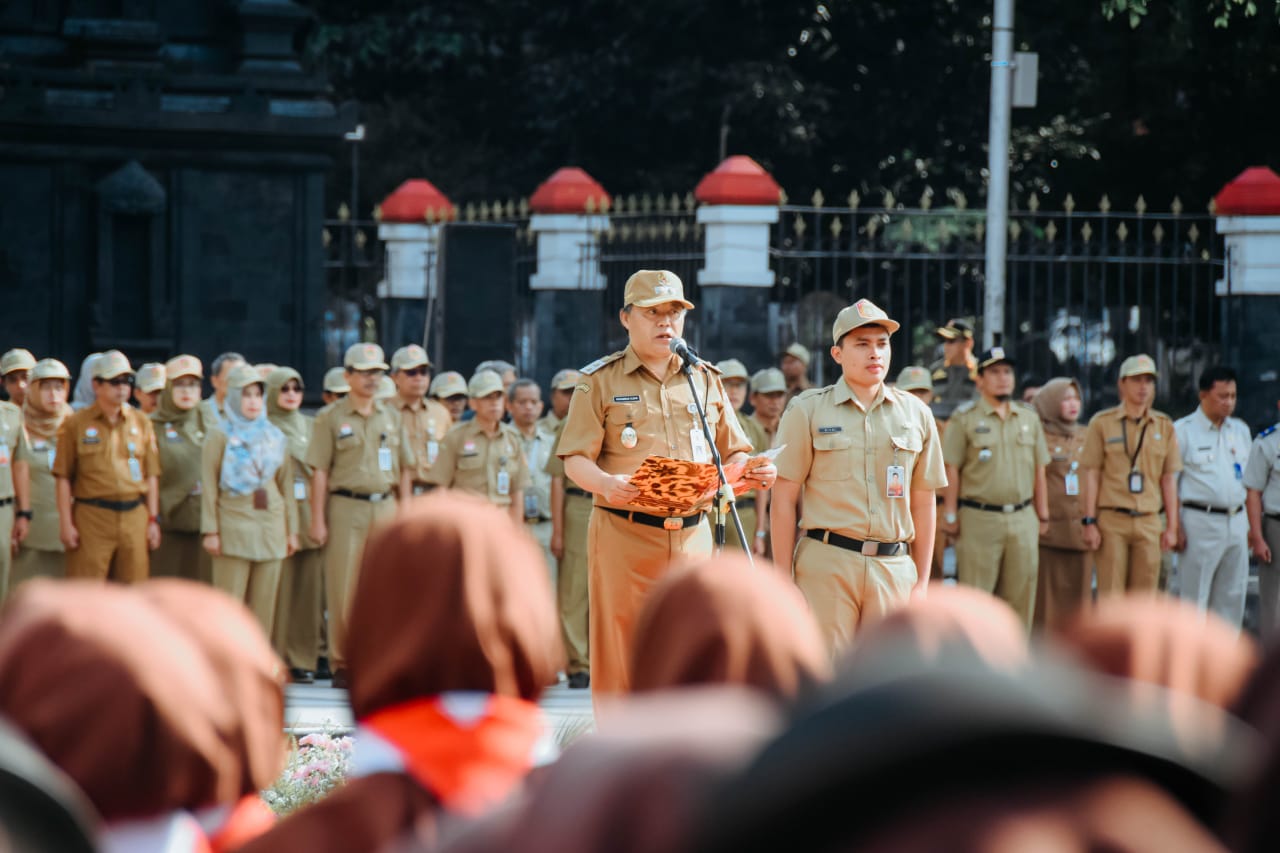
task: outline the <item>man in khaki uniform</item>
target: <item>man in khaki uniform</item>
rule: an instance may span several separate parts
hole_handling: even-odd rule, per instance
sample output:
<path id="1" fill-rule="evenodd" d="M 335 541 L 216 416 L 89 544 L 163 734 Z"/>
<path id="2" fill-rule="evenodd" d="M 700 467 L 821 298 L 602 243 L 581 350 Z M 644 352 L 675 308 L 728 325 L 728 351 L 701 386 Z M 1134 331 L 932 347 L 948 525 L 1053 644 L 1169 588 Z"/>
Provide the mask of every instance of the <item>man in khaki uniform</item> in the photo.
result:
<path id="1" fill-rule="evenodd" d="M 511 418 L 510 425 L 517 431 L 528 470 L 528 483 L 523 492 L 523 521 L 527 529 L 543 548 L 554 586 L 557 566 L 556 560 L 550 549 L 552 530 L 550 484 L 551 478 L 544 468 L 557 439 L 554 429 L 548 427 L 541 416 L 543 406 L 540 387 L 533 379 L 521 378 L 511 385 L 506 391 L 506 405 Z"/>
<path id="2" fill-rule="evenodd" d="M 392 378 L 398 393 L 390 402 L 393 408 L 399 411 L 416 463 L 411 473 L 413 495 L 423 494 L 430 489 L 428 475 L 438 456 L 441 444 L 453 421 L 448 411 L 438 402 L 426 397 L 431 378 L 430 371 L 432 366 L 424 349 L 416 345 L 410 345 L 396 350 L 391 359 Z"/>
<path id="3" fill-rule="evenodd" d="M 160 545 L 158 477 L 160 473 L 158 450 L 151 420 L 128 404 L 135 376 L 126 356 L 115 350 L 104 353 L 93 367 L 94 403 L 68 417 L 59 431 L 53 472 L 57 480 L 57 499 L 62 541 L 67 551 L 67 577 L 74 578 L 112 579 L 127 583 L 143 582 L 149 575 L 149 552 Z"/>
<path id="4" fill-rule="evenodd" d="M 933 385 L 930 370 L 922 366 L 907 366 L 902 369 L 895 383 L 896 388 L 913 394 L 927 406 L 931 406 L 933 399 Z M 939 507 L 937 518 L 938 527 L 936 529 L 931 567 L 931 580 L 941 582 L 944 578 L 944 569 L 945 553 L 948 543 L 946 535 L 941 531 L 943 494 L 939 492 L 936 496 L 936 503 Z M 938 422 L 935 416 L 940 436 L 944 436 L 944 422 Z"/>
<path id="5" fill-rule="evenodd" d="M 136 407 L 144 414 L 149 416 L 157 410 L 160 392 L 164 389 L 166 381 L 165 365 L 158 363 L 146 363 L 141 366 L 137 372 L 133 399 Z"/>
<path id="6" fill-rule="evenodd" d="M 36 361 L 33 355 L 27 349 L 15 348 L 4 353 L 0 358 L 0 373 L 4 388 L 11 402 L 20 409 L 23 405 L 29 382 L 30 371 L 34 368 Z"/>
<path id="7" fill-rule="evenodd" d="M 789 400 L 785 378 L 779 368 L 769 367 L 756 372 L 751 379 L 749 400 L 754 410 L 746 419 L 762 434 L 764 441 L 761 450 L 773 448 L 776 444 L 776 437 L 782 414 Z M 770 521 L 769 507 L 771 499 L 771 491 L 757 491 L 755 500 L 756 524 L 754 550 L 755 554 L 767 557 L 773 556 L 769 537 Z"/>
<path id="8" fill-rule="evenodd" d="M 758 453 L 768 449 L 770 440 L 759 425 L 741 410 L 747 399 L 750 380 L 746 367 L 738 359 L 727 359 L 717 363 L 716 367 L 720 372 L 720 379 L 739 424 L 752 446 L 752 453 Z M 763 553 L 764 537 L 759 537 L 761 547 L 756 551 L 756 533 L 760 528 L 761 517 L 757 510 L 760 492 L 755 489 L 738 496 L 735 502 L 744 533 L 751 544 L 744 543 L 738 538 L 736 529 L 730 519 L 726 519 L 726 545 L 741 550 L 751 550 L 755 553 Z"/>
<path id="9" fill-rule="evenodd" d="M 862 299 L 840 311 L 833 325 L 831 356 L 841 368 L 842 376 L 835 384 L 801 393 L 784 412 L 775 443 L 784 448 L 777 459 L 779 480 L 771 501 L 771 530 L 777 567 L 794 580 L 807 600 L 833 658 L 850 645 L 858 629 L 906 603 L 913 591 L 923 592 L 928 581 L 935 513 L 934 490 L 946 484 L 939 441 L 931 414 L 914 396 L 885 385 L 890 363 L 890 337 L 900 326 L 869 300 Z M 797 545 L 796 526 L 802 531 Z"/>
<path id="10" fill-rule="evenodd" d="M 416 464 L 397 411 L 374 398 L 387 367 L 382 349 L 374 344 L 355 344 L 344 355 L 345 376 L 350 388 L 348 395 L 318 412 L 305 463 L 313 468 L 311 497 L 311 539 L 325 547 L 325 584 L 329 617 L 329 653 L 335 688 L 348 685 L 345 656 L 348 608 L 355 588 L 364 543 L 372 526 L 395 515 L 397 493 L 402 501 L 411 497 L 411 471 Z"/>
<path id="11" fill-rule="evenodd" d="M 593 698 L 599 706 L 602 697 L 628 691 L 632 630 L 646 596 L 674 559 L 711 554 L 712 538 L 705 512 L 668 517 L 631 503 L 639 491 L 628 480 L 649 454 L 710 464 L 712 452 L 700 423 L 680 358 L 670 352 L 671 341 L 683 334 L 686 311 L 694 306 L 684 298 L 683 283 L 673 272 L 641 270 L 627 279 L 620 319 L 630 338 L 627 348 L 583 367 L 557 451 L 572 482 L 595 495 L 589 538 L 590 635 Z M 714 367 L 696 369 L 693 382 L 706 411 L 711 437 L 726 464 L 744 460 L 752 447 L 732 414 Z M 771 486 L 777 471 L 771 464 L 751 471 L 751 477 L 763 488 Z"/>
<path id="12" fill-rule="evenodd" d="M 322 385 L 322 402 L 327 406 L 345 397 L 350 392 L 350 387 L 346 377 L 346 373 L 344 367 L 335 367 L 326 371 Z"/>
<path id="13" fill-rule="evenodd" d="M 1244 471 L 1243 482 L 1247 491 L 1246 503 L 1249 525 L 1249 547 L 1258 560 L 1258 603 L 1260 638 L 1264 647 L 1271 647 L 1280 631 L 1280 424 L 1273 424 L 1263 430 L 1253 439 Z"/>
<path id="14" fill-rule="evenodd" d="M 15 500 L 19 528 L 26 524 L 26 530 L 16 529 L 12 539 L 21 543 L 21 548 L 14 560 L 8 582 L 10 592 L 24 581 L 38 577 L 61 578 L 66 576 L 64 549 L 60 541 L 55 479 L 51 471 L 55 459 L 57 431 L 71 410 L 66 403 L 71 377 L 66 365 L 54 359 L 42 359 L 32 368 L 27 400 L 23 412 L 25 447 L 20 446 L 13 456 L 13 475 L 15 487 L 25 485 L 29 499 L 29 507 Z M 11 412 L 0 405 L 0 421 L 9 421 Z M 4 595 L 0 581 L 0 598 Z"/>
<path id="15" fill-rule="evenodd" d="M 973 399 L 976 394 L 976 362 L 973 355 L 974 333 L 970 324 L 962 320 L 952 319 L 945 325 L 936 329 L 936 335 L 942 341 L 943 358 L 931 366 L 934 397 L 930 405 L 936 417 L 944 423 L 959 405 Z"/>
<path id="16" fill-rule="evenodd" d="M 1156 364 L 1150 356 L 1143 354 L 1127 358 L 1121 365 L 1118 384 L 1121 405 L 1098 412 L 1089 422 L 1081 462 L 1084 473 L 1084 507 L 1085 545 L 1095 551 L 1098 597 L 1129 592 L 1157 592 L 1162 551 L 1171 551 L 1178 540 L 1177 473 L 1183 468 L 1173 422 L 1165 413 L 1150 408 L 1155 396 Z M 1159 513 L 1165 508 L 1172 508 L 1163 534 Z"/>
<path id="17" fill-rule="evenodd" d="M 500 375 L 485 369 L 472 377 L 468 387 L 471 407 L 476 416 L 451 430 L 442 445 L 440 455 L 430 474 L 432 485 L 472 492 L 508 510 L 517 526 L 524 522 L 524 490 L 530 486 L 529 470 L 522 447 L 519 431 L 502 421 L 506 408 L 506 399 Z"/>
<path id="18" fill-rule="evenodd" d="M 977 367 L 978 400 L 962 404 L 953 413 L 942 440 L 948 481 L 944 494 L 942 531 L 955 538 L 957 581 L 995 595 L 1010 605 L 1030 630 L 1034 614 L 1038 573 L 1038 536 L 1049 520 L 1045 469 L 1050 459 L 1041 421 L 1033 408 L 1013 400 L 1015 362 L 999 346 L 982 355 Z"/>
<path id="19" fill-rule="evenodd" d="M 14 403 L 0 402 L 0 598 L 4 597 L 9 587 L 14 548 L 26 538 L 32 518 L 29 464 L 19 464 L 15 470 L 15 463 L 29 463 L 31 454 L 23 424 L 23 411 Z"/>
<path id="20" fill-rule="evenodd" d="M 779 356 L 779 367 L 786 381 L 788 401 L 803 391 L 810 389 L 812 385 L 808 378 L 808 371 L 811 361 L 811 352 L 804 346 L 797 342 L 788 346 Z"/>
<path id="21" fill-rule="evenodd" d="M 462 375 L 454 371 L 446 371 L 435 377 L 430 386 L 429 396 L 441 403 L 449 413 L 454 423 L 461 421 L 468 406 L 468 387 L 467 382 Z"/>
<path id="22" fill-rule="evenodd" d="M 567 415 L 569 406 L 572 400 L 574 390 L 579 380 L 579 374 L 577 370 L 565 369 L 557 372 L 551 381 L 550 409 L 541 419 L 542 424 L 546 427 L 547 432 L 558 435 L 559 427 Z"/>
<path id="23" fill-rule="evenodd" d="M 552 519 L 552 534 L 549 549 L 557 561 L 556 590 L 562 637 L 567 657 L 566 672 L 570 689 L 584 689 L 590 686 L 588 569 L 588 535 L 592 509 L 592 495 L 566 479 L 563 459 L 557 455 L 565 421 L 561 420 L 555 431 L 553 450 L 546 462 L 545 470 L 551 477 L 550 495 Z M 580 376 L 575 370 L 572 377 L 576 383 Z"/>

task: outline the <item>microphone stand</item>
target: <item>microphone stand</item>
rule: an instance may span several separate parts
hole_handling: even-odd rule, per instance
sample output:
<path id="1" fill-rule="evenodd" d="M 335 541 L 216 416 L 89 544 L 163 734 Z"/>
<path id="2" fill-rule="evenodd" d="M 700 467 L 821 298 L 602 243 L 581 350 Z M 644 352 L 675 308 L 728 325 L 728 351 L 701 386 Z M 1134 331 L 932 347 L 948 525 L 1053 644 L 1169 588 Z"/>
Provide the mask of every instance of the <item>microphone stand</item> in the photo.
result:
<path id="1" fill-rule="evenodd" d="M 726 515 L 731 517 L 740 542 L 744 544 L 744 549 L 749 564 L 754 565 L 752 543 L 747 540 L 738 514 L 734 492 L 728 482 L 722 459 L 708 425 L 704 405 L 698 394 L 693 376 L 693 366 L 689 358 L 683 356 L 681 371 L 685 374 L 706 441 L 718 474 L 719 484 L 716 506 L 716 519 L 714 538 L 716 554 L 722 553 L 726 542 Z"/>

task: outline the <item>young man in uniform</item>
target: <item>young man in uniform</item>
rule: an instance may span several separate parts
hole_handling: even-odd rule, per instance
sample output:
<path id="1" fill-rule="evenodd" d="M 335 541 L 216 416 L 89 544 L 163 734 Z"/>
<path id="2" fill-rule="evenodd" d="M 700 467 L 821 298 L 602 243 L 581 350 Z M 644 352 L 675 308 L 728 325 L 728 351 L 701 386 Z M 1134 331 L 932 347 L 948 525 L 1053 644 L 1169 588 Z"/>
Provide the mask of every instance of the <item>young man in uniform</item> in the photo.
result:
<path id="1" fill-rule="evenodd" d="M 557 454 L 565 423 L 563 419 L 555 429 L 553 449 L 545 465 L 545 471 L 550 477 L 550 493 L 552 528 L 549 550 L 557 562 L 556 581 L 556 596 L 561 625 L 561 634 L 567 657 L 566 670 L 569 688 L 584 689 L 590 686 L 588 573 L 588 533 L 592 510 L 592 495 L 566 479 L 564 462 Z M 573 370 L 572 377 L 576 385 L 580 375 Z"/>
<path id="2" fill-rule="evenodd" d="M 318 412 L 305 463 L 313 467 L 311 498 L 311 539 L 325 547 L 325 584 L 329 617 L 329 655 L 334 677 L 332 686 L 345 687 L 348 682 L 345 661 L 347 613 L 355 586 L 364 543 L 373 525 L 394 515 L 397 495 L 402 502 L 411 496 L 411 471 L 416 464 L 397 411 L 374 398 L 387 367 L 382 349 L 374 344 L 355 344 L 344 355 L 345 376 L 350 388 L 348 395 Z"/>
<path id="3" fill-rule="evenodd" d="M 655 514 L 651 507 L 632 504 L 640 492 L 628 480 L 649 454 L 710 464 L 712 457 L 680 359 L 669 351 L 671 342 L 683 335 L 686 311 L 695 307 L 684 298 L 683 284 L 673 272 L 641 270 L 627 280 L 620 320 L 630 339 L 627 348 L 583 367 L 557 450 L 570 480 L 596 496 L 590 523 L 590 624 L 593 698 L 599 707 L 602 697 L 628 691 L 632 630 L 645 598 L 674 560 L 711 554 L 713 537 L 704 512 L 676 515 Z M 733 415 L 715 369 L 707 365 L 694 370 L 694 388 L 706 410 L 711 437 L 725 464 L 746 460 L 751 446 Z M 768 463 L 749 472 L 749 478 L 761 488 L 771 487 L 777 471 Z"/>
<path id="4" fill-rule="evenodd" d="M 423 494 L 430 489 L 428 475 L 438 456 L 440 445 L 452 424 L 452 418 L 442 404 L 426 397 L 430 381 L 431 364 L 424 349 L 416 345 L 410 345 L 396 350 L 391 359 L 392 378 L 398 394 L 388 402 L 399 411 L 416 463 L 411 473 L 413 495 Z"/>
<path id="5" fill-rule="evenodd" d="M 14 552 L 27 536 L 32 518 L 30 486 L 30 465 L 31 452 L 24 427 L 24 414 L 19 405 L 8 402 L 0 402 L 0 601 L 6 595 L 9 587 Z M 27 381 L 24 375 L 23 390 L 25 394 Z"/>
<path id="6" fill-rule="evenodd" d="M 869 300 L 862 299 L 841 311 L 833 324 L 831 354 L 843 375 L 835 384 L 801 393 L 784 413 L 775 442 L 784 448 L 777 461 L 779 479 L 771 500 L 771 528 L 774 557 L 779 568 L 794 579 L 814 613 L 829 651 L 834 656 L 849 646 L 859 628 L 905 603 L 913 592 L 923 593 L 928 582 L 935 513 L 934 490 L 946 484 L 936 427 L 928 409 L 913 396 L 885 385 L 890 365 L 890 337 L 900 326 Z M 902 488 L 892 489 L 895 478 Z"/>
<path id="7" fill-rule="evenodd" d="M 144 414 L 149 416 L 157 409 L 158 405 L 160 392 L 164 389 L 166 381 L 165 365 L 158 363 L 146 363 L 141 366 L 137 372 L 133 398 L 135 406 Z"/>
<path id="8" fill-rule="evenodd" d="M 431 383 L 428 395 L 442 404 L 449 413 L 454 424 L 460 422 L 468 408 L 469 399 L 468 394 L 468 384 L 461 374 L 454 371 L 447 371 L 438 375 Z"/>
<path id="9" fill-rule="evenodd" d="M 943 358 L 931 365 L 934 396 L 931 406 L 936 417 L 945 423 L 957 406 L 974 398 L 975 393 L 976 362 L 973 355 L 974 333 L 970 324 L 962 320 L 952 319 L 945 325 L 936 329 L 936 335 L 942 342 Z"/>
<path id="10" fill-rule="evenodd" d="M 211 427 L 221 423 L 223 416 L 222 408 L 227 392 L 227 379 L 234 367 L 247 363 L 245 357 L 236 352 L 224 352 L 215 358 L 211 364 L 209 378 L 214 394 L 200 403 L 201 413 L 205 423 Z"/>
<path id="11" fill-rule="evenodd" d="M 769 449 L 769 439 L 757 423 L 741 410 L 747 400 L 750 381 L 747 369 L 738 359 L 726 359 L 716 364 L 723 387 L 740 426 L 751 444 L 753 454 Z M 730 519 L 726 519 L 726 544 L 731 547 L 763 554 L 765 536 L 756 537 L 761 518 L 757 508 L 762 492 L 752 490 L 737 496 L 736 505 L 744 533 L 751 544 L 745 544 L 738 538 L 736 530 Z M 758 540 L 760 549 L 755 548 Z"/>
<path id="12" fill-rule="evenodd" d="M 68 578 L 112 579 L 127 583 L 142 582 L 149 576 L 149 552 L 160 545 L 158 477 L 160 473 L 158 451 L 151 420 L 128 404 L 134 382 L 134 372 L 124 354 L 114 350 L 104 353 L 93 367 L 94 403 L 68 417 L 59 431 L 53 473 L 57 480 L 57 499 L 62 541 L 65 548 Z"/>
<path id="13" fill-rule="evenodd" d="M 1121 404 L 1097 413 L 1089 422 L 1081 463 L 1084 474 L 1084 535 L 1087 548 L 1098 551 L 1096 563 L 1098 596 L 1135 592 L 1156 593 L 1162 552 L 1174 549 L 1179 535 L 1176 474 L 1183 468 L 1173 421 L 1164 413 L 1151 408 L 1155 396 L 1156 364 L 1148 354 L 1130 356 L 1121 365 L 1118 383 Z M 1169 510 L 1167 527 L 1162 534 L 1159 512 Z"/>
<path id="14" fill-rule="evenodd" d="M 345 369 L 341 367 L 335 367 L 326 371 L 322 385 L 322 403 L 327 406 L 345 397 L 350 392 L 350 386 L 347 380 Z"/>
<path id="15" fill-rule="evenodd" d="M 1260 432 L 1253 441 L 1244 474 L 1244 484 L 1247 490 L 1247 507 L 1250 549 L 1259 561 L 1258 579 L 1260 639 L 1264 647 L 1269 647 L 1280 632 L 1280 424 L 1274 424 Z"/>
<path id="16" fill-rule="evenodd" d="M 36 363 L 34 356 L 27 349 L 15 348 L 4 353 L 0 358 L 0 373 L 5 391 L 10 401 L 21 410 L 29 383 L 29 376 Z"/>
<path id="17" fill-rule="evenodd" d="M 1050 459 L 1040 417 L 1029 405 L 1013 401 L 1015 363 L 1001 347 L 993 347 L 977 363 L 977 387 L 981 398 L 960 405 L 953 413 L 942 440 L 948 481 L 945 489 L 941 530 L 954 539 L 958 582 L 1001 597 L 1022 618 L 1029 632 L 1034 615 L 1038 575 L 1039 535 L 1049 521 L 1045 468 Z"/>
<path id="18" fill-rule="evenodd" d="M 779 356 L 779 367 L 786 381 L 787 395 L 788 401 L 800 393 L 812 387 L 807 375 L 811 359 L 811 352 L 804 346 L 797 342 L 788 346 Z"/>
<path id="19" fill-rule="evenodd" d="M 914 365 L 905 367 L 899 373 L 895 386 L 898 390 L 912 393 L 927 406 L 931 406 L 934 396 L 931 372 L 927 367 Z M 946 536 L 940 528 L 943 520 L 941 506 L 943 502 L 943 493 L 938 492 L 935 499 L 938 509 L 931 567 L 931 580 L 940 582 L 944 580 L 945 551 L 949 544 Z M 938 422 L 936 417 L 940 437 L 944 437 L 944 422 Z"/>
<path id="20" fill-rule="evenodd" d="M 528 484 L 523 493 L 523 523 L 542 547 L 550 569 L 553 586 L 556 578 L 556 561 L 550 550 L 552 532 L 551 501 L 551 476 L 544 470 L 557 438 L 555 431 L 547 427 L 541 416 L 543 406 L 540 387 L 533 379 L 521 378 L 508 387 L 506 404 L 511 417 L 511 425 L 518 433 L 529 474 Z"/>
<path id="21" fill-rule="evenodd" d="M 567 415 L 568 409 L 572 399 L 574 390 L 579 380 L 579 373 L 575 370 L 565 369 L 557 372 L 551 381 L 550 409 L 541 419 L 548 432 L 558 434 L 559 427 Z"/>
<path id="22" fill-rule="evenodd" d="M 1249 545 L 1244 472 L 1252 436 L 1244 421 L 1231 417 L 1237 401 L 1236 373 L 1225 365 L 1204 369 L 1199 378 L 1199 408 L 1173 424 L 1184 466 L 1177 478 L 1180 508 L 1177 566 L 1181 598 L 1213 612 L 1239 629 L 1242 624 L 1248 584 Z"/>

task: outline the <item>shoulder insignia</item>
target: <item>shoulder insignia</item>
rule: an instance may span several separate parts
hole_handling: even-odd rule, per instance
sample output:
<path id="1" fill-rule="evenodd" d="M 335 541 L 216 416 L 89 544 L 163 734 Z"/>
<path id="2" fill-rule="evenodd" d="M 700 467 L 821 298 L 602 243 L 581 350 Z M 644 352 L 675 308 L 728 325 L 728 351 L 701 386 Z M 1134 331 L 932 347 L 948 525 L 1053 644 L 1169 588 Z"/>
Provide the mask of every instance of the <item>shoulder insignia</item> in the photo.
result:
<path id="1" fill-rule="evenodd" d="M 959 415 L 974 409 L 976 405 L 976 402 L 972 400 L 968 400 L 958 405 L 953 409 L 952 416 Z"/>
<path id="2" fill-rule="evenodd" d="M 1030 404 L 1022 401 L 1014 400 L 1013 405 L 1031 414 L 1037 414 L 1035 408 Z"/>
<path id="3" fill-rule="evenodd" d="M 947 376 L 946 370 L 942 368 L 938 368 L 933 371 L 932 376 L 932 380 L 945 380 Z"/>
<path id="4" fill-rule="evenodd" d="M 718 376 L 722 374 L 722 372 L 715 364 L 708 362 L 704 362 L 704 365 L 709 371 Z"/>
<path id="5" fill-rule="evenodd" d="M 808 399 L 828 392 L 828 391 L 835 386 L 827 386 L 819 388 L 811 388 L 803 390 L 794 397 L 793 400 L 799 400 Z"/>
<path id="6" fill-rule="evenodd" d="M 1260 438 L 1268 436 L 1275 432 L 1280 428 L 1280 424 L 1274 424 L 1259 432 L 1257 437 Z"/>
<path id="7" fill-rule="evenodd" d="M 619 351 L 596 360 L 585 366 L 579 369 L 579 373 L 585 375 L 589 375 L 593 374 L 603 367 L 611 363 L 620 359 L 624 356 L 625 351 Z"/>

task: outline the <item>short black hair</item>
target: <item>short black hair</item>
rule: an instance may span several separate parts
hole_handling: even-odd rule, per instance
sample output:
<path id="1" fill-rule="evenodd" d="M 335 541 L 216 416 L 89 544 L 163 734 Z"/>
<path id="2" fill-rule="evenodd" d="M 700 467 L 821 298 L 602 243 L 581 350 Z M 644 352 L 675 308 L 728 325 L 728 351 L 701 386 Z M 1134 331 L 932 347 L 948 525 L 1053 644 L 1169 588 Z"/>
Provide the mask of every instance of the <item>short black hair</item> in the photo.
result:
<path id="1" fill-rule="evenodd" d="M 842 334 L 835 344 L 837 347 L 842 346 L 843 341 L 852 331 L 871 328 L 878 329 L 887 334 L 891 335 L 887 327 L 879 323 L 869 323 L 861 325 L 849 330 Z"/>
<path id="2" fill-rule="evenodd" d="M 1211 390 L 1217 382 L 1237 382 L 1237 374 L 1232 368 L 1225 365 L 1214 365 L 1204 370 L 1200 375 L 1198 383 L 1199 390 L 1203 392 Z"/>
<path id="3" fill-rule="evenodd" d="M 528 378 L 518 378 L 510 387 L 507 391 L 507 397 L 510 402 L 514 402 L 518 390 L 522 388 L 532 387 L 538 390 L 541 395 L 541 388 L 535 380 Z"/>

